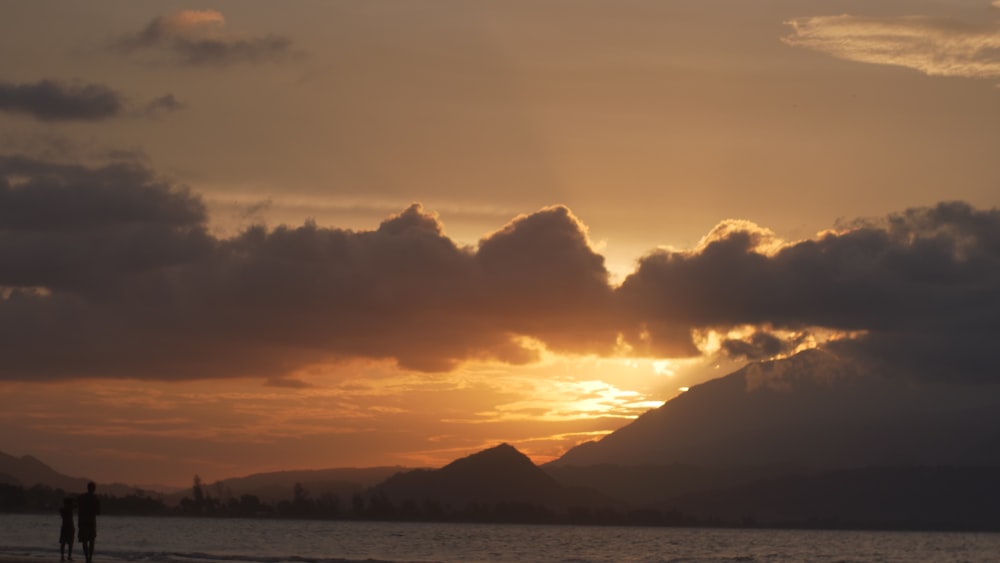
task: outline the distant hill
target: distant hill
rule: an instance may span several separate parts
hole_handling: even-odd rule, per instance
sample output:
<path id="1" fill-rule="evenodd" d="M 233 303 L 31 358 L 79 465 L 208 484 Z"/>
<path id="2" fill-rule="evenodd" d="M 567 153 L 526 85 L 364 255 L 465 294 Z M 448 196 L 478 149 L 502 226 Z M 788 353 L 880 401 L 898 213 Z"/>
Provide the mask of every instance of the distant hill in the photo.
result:
<path id="1" fill-rule="evenodd" d="M 44 485 L 54 489 L 60 489 L 72 494 L 84 492 L 90 479 L 85 478 L 68 476 L 58 472 L 33 456 L 26 455 L 19 458 L 0 451 L 0 482 L 30 488 L 36 485 Z M 135 488 L 120 484 L 99 484 L 100 493 L 122 496 L 136 492 Z"/>
<path id="2" fill-rule="evenodd" d="M 472 503 L 490 504 L 503 503 L 529 503 L 555 509 L 563 509 L 573 506 L 594 506 L 614 503 L 610 499 L 591 490 L 563 486 L 539 468 L 526 456 L 508 444 L 503 444 L 457 460 L 437 470 L 418 470 L 397 474 L 372 489 L 372 494 L 383 495 L 392 502 L 433 500 L 445 507 L 450 506 L 457 509 Z"/>
<path id="3" fill-rule="evenodd" d="M 582 444 L 551 463 L 551 467 L 607 465 L 658 465 L 689 464 L 712 467 L 789 465 L 825 469 L 887 465 L 952 465 L 957 466 L 1000 465 L 1000 388 L 993 384 L 921 383 L 861 374 L 852 366 L 822 351 L 808 351 L 784 360 L 754 363 L 729 375 L 697 386 L 598 441 Z"/>
<path id="4" fill-rule="evenodd" d="M 343 468 L 312 470 L 298 470 L 258 473 L 242 477 L 230 478 L 204 485 L 206 493 L 214 497 L 225 499 L 247 495 L 254 495 L 264 502 L 275 502 L 292 498 L 294 485 L 299 484 L 313 497 L 329 494 L 335 495 L 345 501 L 393 475 L 409 469 L 399 466 L 383 466 L 367 468 Z M 181 498 L 192 495 L 191 487 L 169 495 L 164 499 L 170 504 L 176 504 Z"/>
<path id="5" fill-rule="evenodd" d="M 29 488 L 35 485 L 40 484 L 69 491 L 85 492 L 88 479 L 67 476 L 56 471 L 33 456 L 26 455 L 19 458 L 0 452 L 0 481 Z"/>

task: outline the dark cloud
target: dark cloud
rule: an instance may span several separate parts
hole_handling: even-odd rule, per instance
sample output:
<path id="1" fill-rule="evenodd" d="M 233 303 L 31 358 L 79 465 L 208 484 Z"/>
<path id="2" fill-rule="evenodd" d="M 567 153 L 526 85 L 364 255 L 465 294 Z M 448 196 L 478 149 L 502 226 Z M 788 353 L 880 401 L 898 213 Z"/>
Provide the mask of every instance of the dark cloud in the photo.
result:
<path id="1" fill-rule="evenodd" d="M 0 378 L 43 379 L 92 376 L 176 379 L 252 375 L 286 383 L 284 376 L 315 363 L 354 358 L 391 359 L 407 369 L 444 372 L 469 359 L 495 359 L 518 364 L 536 359 L 537 351 L 524 337 L 556 342 L 558 348 L 581 347 L 572 335 L 594 330 L 578 324 L 594 295 L 610 296 L 602 259 L 589 248 L 578 221 L 563 207 L 519 219 L 481 242 L 485 252 L 459 246 L 444 234 L 440 221 L 415 204 L 369 232 L 329 229 L 310 223 L 297 227 L 251 227 L 233 238 L 217 239 L 207 234 L 204 206 L 196 196 L 158 180 L 146 169 L 132 163 L 87 168 L 6 156 L 0 164 L 0 287 L 6 288 L 0 300 Z"/>
<path id="2" fill-rule="evenodd" d="M 723 353 L 756 360 L 786 354 L 819 332 L 851 335 L 826 344 L 827 350 L 878 367 L 880 371 L 968 379 L 996 377 L 993 344 L 1000 335 L 1000 212 L 951 203 L 911 210 L 876 221 L 854 222 L 810 240 L 780 246 L 770 232 L 746 223 L 724 222 L 695 251 L 648 254 L 618 289 L 610 285 L 603 258 L 590 247 L 583 224 L 565 207 L 552 207 L 519 217 L 470 248 L 455 244 L 436 217 L 415 204 L 371 230 L 355 231 L 316 226 L 251 227 L 228 239 L 209 235 L 204 204 L 198 197 L 159 178 L 135 161 L 90 167 L 0 156 L 0 357 L 0 378 L 34 380 L 74 377 L 133 377 L 170 379 L 259 376 L 277 385 L 298 385 L 297 374 L 316 364 L 359 358 L 392 360 L 405 368 L 430 372 L 451 370 L 465 361 L 483 359 L 518 364 L 535 360 L 541 347 L 561 352 L 608 354 L 625 344 L 637 353 L 663 357 L 698 354 L 692 331 L 737 329 L 748 336 L 721 341 Z"/>
<path id="3" fill-rule="evenodd" d="M 749 360 L 758 360 L 767 359 L 794 351 L 804 338 L 801 334 L 788 338 L 782 338 L 776 335 L 762 330 L 759 330 L 744 338 L 732 338 L 724 340 L 721 345 L 723 352 L 728 356 L 735 358 L 745 358 Z"/>
<path id="4" fill-rule="evenodd" d="M 152 101 L 146 105 L 145 112 L 147 116 L 155 117 L 166 113 L 170 113 L 184 109 L 185 105 L 176 99 L 173 94 L 167 94 Z"/>
<path id="5" fill-rule="evenodd" d="M 617 330 L 610 315 L 613 295 L 604 259 L 591 248 L 586 237 L 586 228 L 566 207 L 558 206 L 545 209 L 531 215 L 518 217 L 502 229 L 480 241 L 475 261 L 485 278 L 484 283 L 488 296 L 489 318 L 508 318 L 512 328 L 520 333 L 540 338 L 552 349 L 576 352 L 610 352 L 616 338 Z"/>
<path id="6" fill-rule="evenodd" d="M 297 55 L 289 38 L 273 35 L 250 37 L 236 35 L 225 30 L 225 19 L 220 12 L 212 10 L 183 10 L 175 13 L 154 18 L 139 32 L 121 37 L 112 45 L 115 50 L 128 54 L 147 52 L 167 53 L 173 62 L 185 65 L 210 65 L 221 66 L 238 63 L 252 63 L 280 61 Z"/>
<path id="7" fill-rule="evenodd" d="M 25 158 L 0 156 L 0 286 L 44 287 L 53 290 L 81 291 L 88 287 L 105 292 L 119 284 L 127 273 L 160 268 L 189 261 L 191 256 L 204 255 L 213 243 L 204 232 L 205 209 L 199 199 L 152 178 L 146 169 L 131 163 L 118 163 L 99 168 L 41 162 Z"/>
<path id="8" fill-rule="evenodd" d="M 996 210 L 978 211 L 964 203 L 952 202 L 892 215 L 881 221 L 859 221 L 823 236 L 766 252 L 760 246 L 760 232 L 735 230 L 708 242 L 697 252 L 660 252 L 643 258 L 637 271 L 626 279 L 619 292 L 631 321 L 647 328 L 653 350 L 693 349 L 688 328 L 767 324 L 795 331 L 806 326 L 865 333 L 832 346 L 838 350 L 884 363 L 884 368 L 912 372 L 953 374 L 957 377 L 985 377 L 997 373 L 988 343 L 1000 336 L 1000 213 Z"/>
<path id="9" fill-rule="evenodd" d="M 116 91 L 100 84 L 77 83 L 67 84 L 51 80 L 43 80 L 33 83 L 16 84 L 7 82 L 0 82 L 0 111 L 23 114 L 45 121 L 84 120 L 101 120 L 119 116 L 124 110 L 124 101 L 122 95 Z"/>

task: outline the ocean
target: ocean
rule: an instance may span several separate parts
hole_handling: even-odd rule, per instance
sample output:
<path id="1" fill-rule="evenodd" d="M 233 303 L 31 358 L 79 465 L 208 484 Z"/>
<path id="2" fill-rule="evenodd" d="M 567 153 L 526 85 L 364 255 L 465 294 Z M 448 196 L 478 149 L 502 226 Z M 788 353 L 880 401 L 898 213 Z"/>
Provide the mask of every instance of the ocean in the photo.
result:
<path id="1" fill-rule="evenodd" d="M 562 562 L 566 563 L 629 562 L 973 562 L 1000 561 L 1000 533 L 953 533 L 734 529 L 411 523 L 295 520 L 204 519 L 173 517 L 122 517 L 104 516 L 99 519 L 95 563 L 229 563 L 442 562 Z M 58 558 L 59 516 L 0 514 L 0 560 L 49 562 Z M 74 560 L 83 562 L 79 543 L 74 546 Z"/>

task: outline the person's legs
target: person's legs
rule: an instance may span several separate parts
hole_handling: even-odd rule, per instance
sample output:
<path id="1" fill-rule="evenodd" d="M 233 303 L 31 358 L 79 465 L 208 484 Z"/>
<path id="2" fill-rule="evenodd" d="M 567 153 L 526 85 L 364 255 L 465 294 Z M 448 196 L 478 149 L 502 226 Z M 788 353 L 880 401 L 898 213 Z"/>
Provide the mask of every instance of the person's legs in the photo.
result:
<path id="1" fill-rule="evenodd" d="M 64 561 L 64 553 L 66 544 L 64 542 L 60 542 L 60 561 Z"/>

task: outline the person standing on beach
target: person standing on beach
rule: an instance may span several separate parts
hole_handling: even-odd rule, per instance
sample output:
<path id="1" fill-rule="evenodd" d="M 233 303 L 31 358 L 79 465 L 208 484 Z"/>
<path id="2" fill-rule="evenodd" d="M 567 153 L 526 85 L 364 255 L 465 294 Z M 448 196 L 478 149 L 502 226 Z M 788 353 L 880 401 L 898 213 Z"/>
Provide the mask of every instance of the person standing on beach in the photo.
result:
<path id="1" fill-rule="evenodd" d="M 94 493 L 96 487 L 95 483 L 91 482 L 87 486 L 87 493 L 80 495 L 78 502 L 78 519 L 79 539 L 82 544 L 86 560 L 86 563 L 91 563 L 94 551 L 94 544 L 96 537 L 96 517 L 100 512 L 99 500 Z"/>
<path id="2" fill-rule="evenodd" d="M 69 561 L 73 561 L 72 554 L 75 530 L 73 520 L 73 499 L 69 497 L 64 499 L 64 506 L 60 510 L 61 521 L 60 540 L 60 561 L 65 561 L 64 556 L 65 551 Z"/>

